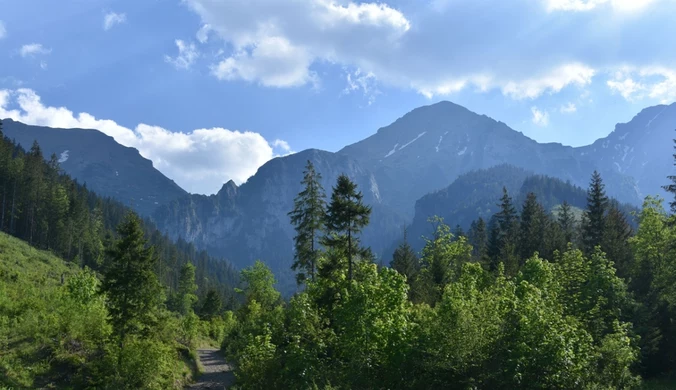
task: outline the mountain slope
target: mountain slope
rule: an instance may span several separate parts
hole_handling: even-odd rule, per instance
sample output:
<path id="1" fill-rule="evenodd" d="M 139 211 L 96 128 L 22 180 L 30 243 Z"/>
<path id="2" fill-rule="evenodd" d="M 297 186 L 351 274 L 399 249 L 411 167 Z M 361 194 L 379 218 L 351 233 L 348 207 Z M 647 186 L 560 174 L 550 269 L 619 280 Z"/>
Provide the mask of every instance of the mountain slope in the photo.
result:
<path id="1" fill-rule="evenodd" d="M 660 190 L 653 183 L 643 182 L 644 187 L 639 188 L 627 169 L 618 170 L 608 159 L 589 152 L 584 148 L 575 148 L 555 143 L 540 144 L 502 123 L 483 115 L 479 115 L 453 103 L 445 101 L 415 109 L 367 139 L 346 147 L 337 153 L 352 157 L 374 172 L 383 193 L 394 193 L 400 196 L 384 200 L 410 218 L 413 214 L 413 206 L 416 200 L 428 193 L 444 188 L 461 174 L 474 170 L 487 168 L 504 163 L 570 181 L 578 186 L 585 186 L 593 170 L 598 169 L 607 184 L 609 193 L 624 202 L 639 204 L 643 192 Z M 664 142 L 662 133 L 654 133 L 659 142 Z M 642 137 L 641 142 L 654 142 L 651 137 Z M 676 106 L 670 106 L 670 113 L 676 115 Z M 665 165 L 659 172 L 666 172 L 670 165 Z"/>
<path id="2" fill-rule="evenodd" d="M 70 129 L 58 129 L 36 126 L 31 126 L 5 118 L 3 122 L 3 131 L 6 137 L 13 140 L 28 151 L 36 139 L 47 159 L 54 153 L 58 156 L 62 170 L 81 183 L 86 183 L 88 188 L 102 196 L 115 198 L 126 205 L 131 206 L 142 215 L 148 216 L 159 206 L 188 193 L 153 167 L 152 161 L 142 157 L 136 149 L 122 146 L 112 138 L 96 130 Z"/>
<path id="3" fill-rule="evenodd" d="M 635 178 L 637 190 L 641 198 L 649 195 L 664 194 L 659 188 L 666 183 L 666 176 L 672 173 L 674 144 L 671 139 L 676 138 L 676 103 L 669 105 L 662 105 L 646 108 L 636 115 L 630 122 L 617 124 L 614 130 L 606 137 L 595 141 L 592 145 L 576 148 L 576 154 L 582 158 L 592 156 L 596 161 L 597 165 L 606 171 L 613 171 Z"/>
<path id="4" fill-rule="evenodd" d="M 565 200 L 575 208 L 582 209 L 586 208 L 586 190 L 556 178 L 536 174 L 518 167 L 504 164 L 487 169 L 472 171 L 462 175 L 446 188 L 424 196 L 416 202 L 413 221 L 408 230 L 411 244 L 416 250 L 421 250 L 424 244 L 423 236 L 430 236 L 433 227 L 426 221 L 433 216 L 440 216 L 452 227 L 459 225 L 467 231 L 472 221 L 480 217 L 487 221 L 498 211 L 503 187 L 507 189 L 519 213 L 529 191 L 533 192 L 539 201 L 547 210 L 552 211 Z M 621 208 L 629 218 L 633 207 L 628 205 L 621 205 Z M 393 246 L 388 253 L 394 251 Z"/>
<path id="5" fill-rule="evenodd" d="M 175 239 L 182 238 L 208 250 L 213 254 L 226 257 L 238 266 L 245 267 L 260 259 L 266 262 L 277 274 L 281 290 L 287 292 L 294 289 L 296 283 L 289 268 L 293 260 L 293 239 L 295 232 L 287 214 L 293 207 L 293 200 L 301 189 L 302 172 L 309 159 L 323 177 L 322 182 L 328 198 L 339 175 L 345 172 L 358 186 L 358 190 L 363 192 L 365 202 L 373 206 L 371 222 L 362 235 L 363 243 L 372 247 L 375 253 L 382 253 L 388 244 L 398 236 L 405 220 L 389 207 L 383 204 L 379 185 L 372 173 L 366 170 L 357 162 L 345 156 L 318 150 L 307 150 L 292 155 L 273 159 L 264 165 L 245 183 L 238 187 L 232 182 L 226 183 L 216 195 L 209 196 L 197 195 L 186 196 L 158 209 L 153 217 L 159 229 Z"/>

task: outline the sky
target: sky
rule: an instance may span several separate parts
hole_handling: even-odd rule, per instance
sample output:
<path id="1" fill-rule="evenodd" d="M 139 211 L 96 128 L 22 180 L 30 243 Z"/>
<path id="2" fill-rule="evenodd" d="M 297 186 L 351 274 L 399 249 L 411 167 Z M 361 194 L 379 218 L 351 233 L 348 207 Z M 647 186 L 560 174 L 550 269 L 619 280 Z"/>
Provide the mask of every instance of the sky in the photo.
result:
<path id="1" fill-rule="evenodd" d="M 231 178 L 240 185 L 269 159 L 310 148 L 335 151 L 369 136 L 415 108 L 447 99 L 502 122 L 540 142 L 557 142 L 573 146 L 585 145 L 609 134 L 617 123 L 627 122 L 644 107 L 676 101 L 676 52 L 670 39 L 676 35 L 676 0 L 387 0 L 382 2 L 329 0 L 0 0 L 0 116 L 36 125 L 99 129 L 124 145 L 137 148 L 155 167 L 190 192 L 212 194 Z"/>

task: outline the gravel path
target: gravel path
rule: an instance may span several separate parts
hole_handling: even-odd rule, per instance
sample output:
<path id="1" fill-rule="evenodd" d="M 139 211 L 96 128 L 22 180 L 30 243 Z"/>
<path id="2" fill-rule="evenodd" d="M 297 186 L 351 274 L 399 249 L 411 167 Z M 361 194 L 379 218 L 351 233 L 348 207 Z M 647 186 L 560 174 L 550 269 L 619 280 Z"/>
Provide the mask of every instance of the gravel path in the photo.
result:
<path id="1" fill-rule="evenodd" d="M 219 350 L 215 349 L 199 349 L 198 353 L 200 361 L 203 367 L 203 374 L 198 378 L 198 382 L 188 387 L 190 389 L 226 389 L 234 384 L 235 378 L 232 366 L 227 363 Z"/>

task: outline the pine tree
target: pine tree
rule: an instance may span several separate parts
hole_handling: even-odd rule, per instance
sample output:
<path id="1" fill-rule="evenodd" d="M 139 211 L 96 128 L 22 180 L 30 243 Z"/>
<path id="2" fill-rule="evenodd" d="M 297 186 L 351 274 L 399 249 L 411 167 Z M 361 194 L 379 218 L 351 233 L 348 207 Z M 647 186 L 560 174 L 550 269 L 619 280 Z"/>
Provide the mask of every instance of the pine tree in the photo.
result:
<path id="1" fill-rule="evenodd" d="M 499 263 L 501 262 L 505 263 L 506 272 L 511 275 L 516 273 L 518 266 L 517 250 L 518 232 L 519 227 L 517 214 L 511 198 L 506 188 L 503 186 L 503 195 L 499 203 L 500 210 L 495 216 L 495 224 L 491 231 L 489 246 L 489 250 L 491 258 L 491 269 L 496 270 Z"/>
<path id="2" fill-rule="evenodd" d="M 572 211 L 570 204 L 565 200 L 561 205 L 557 220 L 559 226 L 560 226 L 566 245 L 574 241 L 574 237 L 576 224 L 575 217 Z"/>
<path id="3" fill-rule="evenodd" d="M 215 289 L 209 289 L 209 290 L 201 307 L 200 311 L 200 315 L 202 319 L 209 320 L 219 315 L 219 313 L 222 307 L 222 302 L 221 298 Z"/>
<path id="4" fill-rule="evenodd" d="M 113 245 L 108 254 L 110 258 L 108 265 L 103 274 L 103 281 L 101 287 L 102 292 L 106 294 L 111 322 L 115 333 L 122 344 L 127 335 L 146 333 L 155 322 L 155 315 L 158 305 L 163 301 L 161 286 L 154 272 L 156 259 L 153 247 L 147 245 L 139 217 L 131 211 L 117 229 L 120 238 Z"/>
<path id="5" fill-rule="evenodd" d="M 589 188 L 587 192 L 587 209 L 585 210 L 582 229 L 582 242 L 587 253 L 591 254 L 596 246 L 601 245 L 605 228 L 605 220 L 608 204 L 608 199 L 605 193 L 604 186 L 600 174 L 594 170 Z"/>
<path id="6" fill-rule="evenodd" d="M 289 214 L 291 222 L 295 226 L 296 234 L 294 238 L 296 259 L 292 266 L 293 270 L 303 269 L 297 275 L 297 283 L 302 283 L 309 274 L 310 279 L 314 279 L 317 262 L 320 252 L 317 243 L 320 233 L 324 230 L 325 210 L 326 206 L 324 189 L 321 184 L 321 174 L 315 171 L 314 165 L 308 160 L 304 174 L 304 178 L 301 183 L 306 187 L 299 193 L 294 202 L 295 207 Z"/>
<path id="7" fill-rule="evenodd" d="M 407 241 L 407 233 L 405 228 L 404 231 L 404 240 L 397 248 L 394 253 L 390 266 L 402 275 L 406 276 L 408 285 L 410 285 L 420 268 L 420 263 L 416 255 Z"/>
<path id="8" fill-rule="evenodd" d="M 364 227 L 368 225 L 371 211 L 371 207 L 362 203 L 363 194 L 357 191 L 357 185 L 350 180 L 346 175 L 343 174 L 338 177 L 337 183 L 333 190 L 330 203 L 327 209 L 326 220 L 326 226 L 328 233 L 325 237 L 324 244 L 330 247 L 341 248 L 348 262 L 348 280 L 352 280 L 353 274 L 353 262 L 355 255 L 364 254 L 364 250 L 359 247 L 359 240 L 358 235 Z"/>
<path id="9" fill-rule="evenodd" d="M 544 241 L 544 237 L 546 221 L 546 214 L 543 207 L 537 201 L 536 195 L 532 192 L 528 193 L 522 209 L 519 231 L 519 241 L 518 243 L 519 253 L 522 263 L 527 259 L 533 256 L 535 252 L 542 252 Z"/>
<path id="10" fill-rule="evenodd" d="M 605 220 L 605 228 L 603 234 L 601 246 L 602 250 L 607 254 L 607 258 L 615 263 L 618 275 L 626 279 L 630 276 L 633 260 L 633 256 L 632 249 L 628 240 L 632 236 L 633 232 L 631 227 L 627 221 L 625 216 L 619 209 L 618 204 L 611 204 Z"/>
<path id="11" fill-rule="evenodd" d="M 473 246 L 473 256 L 476 260 L 480 261 L 484 261 L 487 254 L 488 246 L 488 242 L 487 227 L 485 221 L 481 217 L 477 220 L 472 222 L 468 236 L 469 243 Z"/>

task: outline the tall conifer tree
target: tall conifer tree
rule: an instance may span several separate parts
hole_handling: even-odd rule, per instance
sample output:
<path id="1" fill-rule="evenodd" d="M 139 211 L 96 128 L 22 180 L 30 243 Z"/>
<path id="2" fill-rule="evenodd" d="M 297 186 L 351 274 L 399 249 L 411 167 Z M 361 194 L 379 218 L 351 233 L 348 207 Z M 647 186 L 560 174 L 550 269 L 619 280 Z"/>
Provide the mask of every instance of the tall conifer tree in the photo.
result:
<path id="1" fill-rule="evenodd" d="M 404 231 L 404 241 L 398 246 L 393 255 L 393 258 L 390 264 L 391 267 L 401 274 L 407 276 L 407 282 L 410 286 L 420 267 L 420 263 L 416 255 L 407 241 L 407 233 L 405 228 Z"/>
<path id="2" fill-rule="evenodd" d="M 313 280 L 320 251 L 318 245 L 319 234 L 324 230 L 325 212 L 326 204 L 325 200 L 326 196 L 321 183 L 321 174 L 316 171 L 312 162 L 308 160 L 302 183 L 305 187 L 297 196 L 294 202 L 294 208 L 289 214 L 291 222 L 295 226 L 296 234 L 294 238 L 296 259 L 292 266 L 293 270 L 303 270 L 297 273 L 297 283 L 302 283 L 308 276 Z"/>
<path id="3" fill-rule="evenodd" d="M 156 310 L 163 299 L 161 286 L 154 271 L 156 259 L 153 247 L 148 245 L 144 235 L 139 217 L 135 214 L 130 212 L 119 226 L 117 230 L 120 237 L 109 251 L 110 260 L 103 274 L 101 289 L 107 296 L 111 324 L 121 344 L 127 335 L 146 333 L 154 323 Z"/>
<path id="4" fill-rule="evenodd" d="M 587 253 L 592 253 L 594 249 L 597 245 L 601 245 L 605 228 L 605 221 L 608 204 L 608 198 L 605 193 L 605 189 L 600 174 L 596 171 L 594 171 L 587 194 L 587 209 L 585 210 L 582 229 L 582 242 Z"/>
<path id="5" fill-rule="evenodd" d="M 346 175 L 343 174 L 338 177 L 337 183 L 333 190 L 330 203 L 327 209 L 326 220 L 326 227 L 329 234 L 325 238 L 324 242 L 328 246 L 341 249 L 345 256 L 348 262 L 348 279 L 352 281 L 353 273 L 353 261 L 356 254 L 364 254 L 367 252 L 359 247 L 359 240 L 358 236 L 361 231 L 369 222 L 371 211 L 371 207 L 363 203 L 363 194 L 357 190 L 357 185 L 350 180 Z"/>

